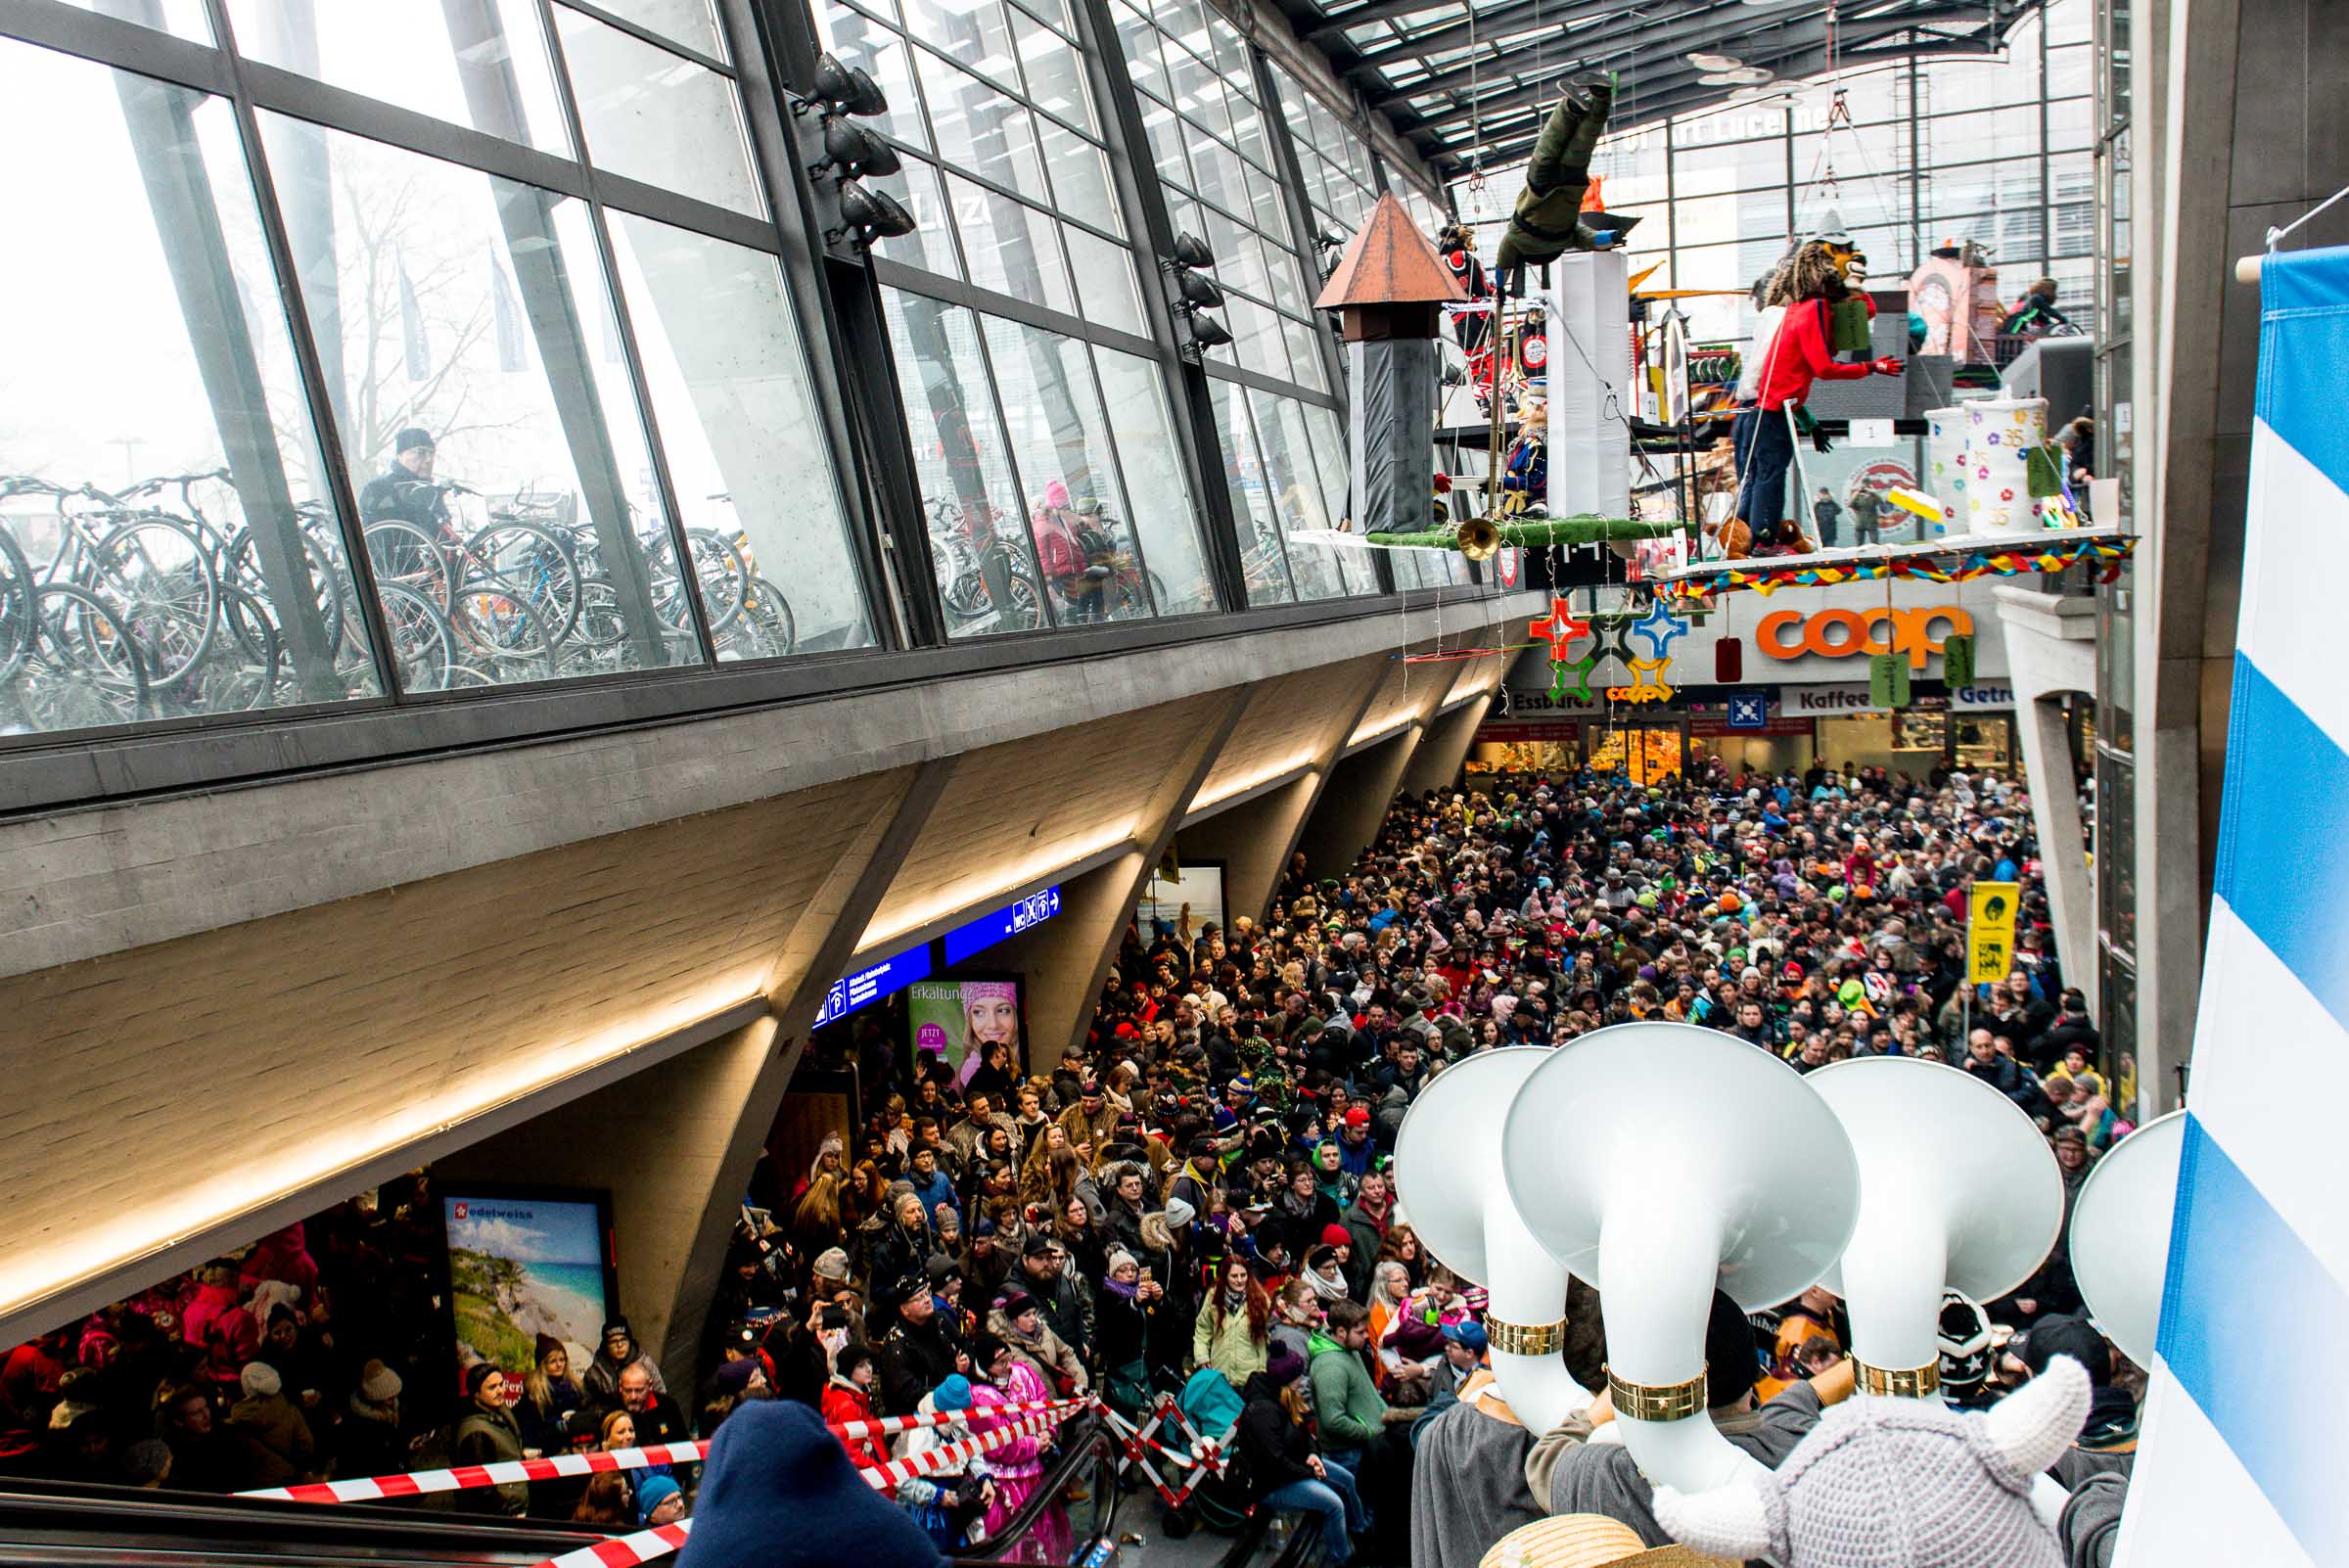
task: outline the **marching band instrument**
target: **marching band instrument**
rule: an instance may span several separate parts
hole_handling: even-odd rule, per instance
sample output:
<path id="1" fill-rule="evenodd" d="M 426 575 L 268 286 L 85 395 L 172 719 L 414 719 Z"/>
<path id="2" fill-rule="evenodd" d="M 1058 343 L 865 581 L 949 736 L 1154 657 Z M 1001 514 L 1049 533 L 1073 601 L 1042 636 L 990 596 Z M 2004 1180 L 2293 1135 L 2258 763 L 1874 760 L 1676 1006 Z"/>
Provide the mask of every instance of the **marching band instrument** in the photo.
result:
<path id="1" fill-rule="evenodd" d="M 2090 1173 L 2076 1197 L 2070 1230 L 2070 1261 L 2077 1285 L 2096 1327 L 2138 1365 L 2150 1370 L 2155 1350 L 2187 1113 L 2178 1111 L 2148 1122 L 2115 1145 Z"/>
<path id="2" fill-rule="evenodd" d="M 1486 1286 L 1490 1302 L 1486 1323 L 1495 1379 L 1512 1409 L 1537 1433 L 1548 1431 L 1592 1397 L 1574 1380 L 1561 1359 L 1568 1272 L 1534 1238 L 1504 1188 L 1500 1172 L 1501 1124 L 1526 1078 L 1555 1053 L 1547 1047 L 1520 1046 L 1476 1053 L 1432 1078 L 1406 1114 L 1396 1138 L 1394 1174 L 1399 1201 L 1428 1252 L 1461 1276 Z"/>
<path id="3" fill-rule="evenodd" d="M 2063 1185 L 2050 1146 L 2028 1116 L 1998 1090 L 1959 1069 L 1913 1056 L 1858 1057 L 1821 1068 L 1807 1079 L 1842 1125 L 1859 1162 L 1859 1217 L 1850 1243 L 1823 1282 L 1846 1302 L 1852 1320 L 1856 1381 L 1863 1394 L 1932 1397 L 1941 1386 L 1936 1324 L 1946 1287 L 1986 1302 L 2007 1294 L 2035 1271 L 2053 1246 L 2062 1222 Z"/>
<path id="4" fill-rule="evenodd" d="M 1677 1023 L 1639 1022 L 1602 1028 L 1543 1056 L 1509 1103 L 1498 1143 L 1507 1202 L 1550 1257 L 1602 1292 L 1607 1317 L 1609 1379 L 1623 1441 L 1650 1482 L 1700 1492 L 1759 1466 L 1721 1436 L 1709 1419 L 1703 1343 L 1716 1283 L 1748 1312 L 1789 1300 L 1824 1276 L 1852 1236 L 1860 1206 L 1859 1165 L 1841 1123 L 1817 1091 L 1769 1053 L 1716 1031 Z"/>

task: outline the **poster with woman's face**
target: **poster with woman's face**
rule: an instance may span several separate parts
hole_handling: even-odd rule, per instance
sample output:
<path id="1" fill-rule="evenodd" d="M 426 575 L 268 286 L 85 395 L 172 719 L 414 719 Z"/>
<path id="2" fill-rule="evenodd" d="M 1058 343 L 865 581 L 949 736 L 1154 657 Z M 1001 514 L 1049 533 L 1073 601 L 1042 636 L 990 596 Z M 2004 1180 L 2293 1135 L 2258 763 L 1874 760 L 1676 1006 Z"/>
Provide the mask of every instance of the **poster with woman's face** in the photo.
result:
<path id="1" fill-rule="evenodd" d="M 908 992 L 908 1017 L 917 1051 L 944 1058 L 958 1084 L 967 1083 L 996 1045 L 1007 1048 L 1006 1068 L 1016 1076 L 1026 1073 L 1026 1054 L 1021 1033 L 1020 992 L 1018 982 L 1009 980 L 951 980 L 916 983 Z"/>

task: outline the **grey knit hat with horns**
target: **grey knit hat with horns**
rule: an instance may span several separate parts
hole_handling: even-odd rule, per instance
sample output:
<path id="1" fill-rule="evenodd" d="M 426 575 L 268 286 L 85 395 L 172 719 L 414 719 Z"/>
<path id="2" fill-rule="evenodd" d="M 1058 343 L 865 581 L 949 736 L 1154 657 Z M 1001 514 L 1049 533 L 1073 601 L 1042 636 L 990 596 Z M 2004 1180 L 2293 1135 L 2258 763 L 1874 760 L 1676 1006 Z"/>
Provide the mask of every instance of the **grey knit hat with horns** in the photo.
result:
<path id="1" fill-rule="evenodd" d="M 1986 1412 L 1956 1412 L 1936 1401 L 1862 1397 L 1833 1408 L 1773 1474 L 1739 1480 L 1696 1496 L 1657 1487 L 1654 1507 L 1659 1521 L 1676 1540 L 1709 1554 L 1736 1558 L 1766 1555 L 1789 1568 L 2064 1568 L 2057 1541 L 2032 1505 L 2037 1478 L 2074 1442 L 2087 1411 L 2092 1390 L 2078 1362 L 2058 1357 L 2038 1379 Z"/>

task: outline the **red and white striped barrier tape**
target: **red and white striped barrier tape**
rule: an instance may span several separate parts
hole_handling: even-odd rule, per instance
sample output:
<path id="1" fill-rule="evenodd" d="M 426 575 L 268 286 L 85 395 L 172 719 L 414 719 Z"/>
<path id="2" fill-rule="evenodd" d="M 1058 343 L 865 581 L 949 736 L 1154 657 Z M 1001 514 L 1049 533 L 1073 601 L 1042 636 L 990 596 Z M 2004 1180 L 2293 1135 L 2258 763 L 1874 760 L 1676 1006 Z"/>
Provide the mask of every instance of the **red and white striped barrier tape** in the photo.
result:
<path id="1" fill-rule="evenodd" d="M 1043 1400 L 986 1407 L 982 1410 L 968 1409 L 898 1416 L 878 1417 L 874 1419 L 826 1424 L 834 1435 L 844 1439 L 858 1439 L 898 1433 L 917 1428 L 966 1423 L 975 1412 L 995 1415 L 1022 1414 L 1058 1407 L 1080 1402 Z"/>
<path id="2" fill-rule="evenodd" d="M 1045 1430 L 1096 1403 L 1090 1396 L 1075 1400 L 1043 1403 L 1044 1408 L 1035 1409 L 1034 1406 L 982 1407 L 967 1413 L 991 1415 L 1005 1409 L 1032 1408 L 1032 1412 L 1006 1426 L 964 1442 L 859 1471 L 875 1491 L 888 1491 L 900 1482 L 995 1451 L 1018 1438 Z M 607 1540 L 537 1564 L 535 1568 L 636 1568 L 679 1549 L 692 1524 L 689 1520 Z"/>
<path id="3" fill-rule="evenodd" d="M 708 1442 L 697 1441 L 606 1452 L 567 1454 L 427 1471 L 346 1479 L 243 1492 L 238 1497 L 320 1502 L 364 1501 L 641 1468 L 653 1465 L 696 1462 L 707 1456 Z"/>
<path id="4" fill-rule="evenodd" d="M 682 1521 L 606 1540 L 542 1562 L 536 1568 L 629 1568 L 658 1559 L 678 1550 L 689 1531 L 691 1520 Z"/>

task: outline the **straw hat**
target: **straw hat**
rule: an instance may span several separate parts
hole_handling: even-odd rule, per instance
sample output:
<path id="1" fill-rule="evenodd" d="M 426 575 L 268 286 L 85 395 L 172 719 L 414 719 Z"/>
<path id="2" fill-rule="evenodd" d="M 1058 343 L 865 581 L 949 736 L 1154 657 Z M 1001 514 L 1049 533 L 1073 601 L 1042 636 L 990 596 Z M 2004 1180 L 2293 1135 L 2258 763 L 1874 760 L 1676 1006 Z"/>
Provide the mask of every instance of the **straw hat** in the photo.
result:
<path id="1" fill-rule="evenodd" d="M 1681 1545 L 1647 1548 L 1635 1529 L 1605 1515 L 1581 1513 L 1551 1516 L 1521 1527 L 1508 1534 L 1486 1552 L 1478 1568 L 1729 1568 L 1727 1564 Z"/>

